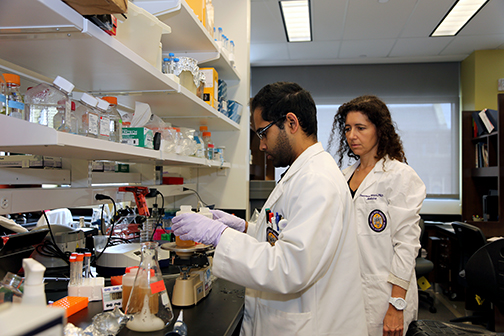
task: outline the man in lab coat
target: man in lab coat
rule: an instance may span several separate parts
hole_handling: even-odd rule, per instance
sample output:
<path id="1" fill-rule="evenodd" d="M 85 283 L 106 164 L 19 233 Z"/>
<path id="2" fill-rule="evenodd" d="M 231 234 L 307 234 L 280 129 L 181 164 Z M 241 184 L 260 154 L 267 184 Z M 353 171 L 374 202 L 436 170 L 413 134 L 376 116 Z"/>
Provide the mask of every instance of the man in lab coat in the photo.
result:
<path id="1" fill-rule="evenodd" d="M 256 223 L 248 223 L 243 220 L 220 211 L 215 211 L 213 220 L 197 214 L 184 214 L 173 218 L 172 230 L 182 239 L 193 240 L 216 246 L 213 264 L 213 272 L 216 276 L 247 287 L 241 335 L 289 335 L 367 335 L 365 316 L 359 268 L 359 256 L 350 195 L 344 177 L 333 159 L 317 140 L 317 125 L 315 104 L 310 94 L 295 83 L 278 82 L 263 87 L 252 101 L 253 126 L 260 140 L 260 150 L 265 152 L 277 167 L 290 166 L 272 192 L 261 211 Z"/>

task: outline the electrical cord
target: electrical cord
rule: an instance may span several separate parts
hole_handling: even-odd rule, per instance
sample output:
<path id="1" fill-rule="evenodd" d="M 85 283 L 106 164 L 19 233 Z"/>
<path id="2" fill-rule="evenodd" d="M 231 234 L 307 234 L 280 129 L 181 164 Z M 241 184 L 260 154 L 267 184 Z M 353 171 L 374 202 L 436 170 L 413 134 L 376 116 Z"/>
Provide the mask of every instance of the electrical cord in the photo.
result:
<path id="1" fill-rule="evenodd" d="M 183 191 L 188 191 L 186 190 L 193 191 L 195 193 L 202 204 L 211 209 L 214 209 L 212 208 L 216 205 L 209 205 L 202 200 L 200 196 L 196 190 L 185 187 L 183 187 Z"/>
<path id="2" fill-rule="evenodd" d="M 153 238 L 157 228 L 160 224 L 162 218 L 164 214 L 164 205 L 165 201 L 164 196 L 161 192 L 157 191 L 156 194 L 156 202 L 157 200 L 157 196 L 160 195 L 162 199 L 162 204 L 161 208 L 158 208 L 158 214 L 159 216 L 155 226 L 154 225 L 153 231 L 151 236 L 150 241 L 153 241 Z M 165 232 L 166 233 L 168 233 L 162 226 L 161 224 L 161 226 Z"/>
<path id="3" fill-rule="evenodd" d="M 114 213 L 112 217 L 112 224 L 110 230 L 109 236 L 105 245 L 99 255 L 94 258 L 94 262 L 96 265 L 96 262 L 101 256 L 109 245 L 111 241 L 112 235 L 113 234 L 116 222 L 114 219 L 116 215 L 117 211 L 116 204 L 113 198 L 107 195 L 100 194 L 96 194 L 95 197 L 96 200 L 103 200 L 107 199 L 112 201 L 114 209 Z"/>
<path id="4" fill-rule="evenodd" d="M 56 242 L 52 229 L 45 211 L 42 212 L 46 221 L 54 247 L 56 251 L 57 256 L 58 256 L 65 261 L 68 265 L 70 264 L 69 259 L 66 255 L 59 247 Z"/>

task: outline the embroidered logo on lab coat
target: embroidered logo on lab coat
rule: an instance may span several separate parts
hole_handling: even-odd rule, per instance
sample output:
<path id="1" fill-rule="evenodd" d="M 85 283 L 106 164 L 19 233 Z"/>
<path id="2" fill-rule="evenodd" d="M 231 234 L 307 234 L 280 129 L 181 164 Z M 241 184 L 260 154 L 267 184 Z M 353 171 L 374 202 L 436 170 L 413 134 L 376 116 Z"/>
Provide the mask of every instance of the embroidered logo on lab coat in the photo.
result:
<path id="1" fill-rule="evenodd" d="M 369 215 L 368 219 L 368 223 L 371 229 L 376 232 L 381 232 L 385 229 L 387 224 L 387 220 L 385 215 L 382 211 L 377 209 L 378 210 L 373 210 Z"/>

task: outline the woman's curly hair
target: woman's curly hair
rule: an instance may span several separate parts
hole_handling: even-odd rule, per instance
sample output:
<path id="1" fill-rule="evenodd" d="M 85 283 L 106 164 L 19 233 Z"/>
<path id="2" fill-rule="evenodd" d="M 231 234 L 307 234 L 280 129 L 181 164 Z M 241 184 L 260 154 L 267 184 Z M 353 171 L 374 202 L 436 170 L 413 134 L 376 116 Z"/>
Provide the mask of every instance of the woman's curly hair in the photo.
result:
<path id="1" fill-rule="evenodd" d="M 384 102 L 377 97 L 372 95 L 363 95 L 352 100 L 340 106 L 337 113 L 334 118 L 331 132 L 328 143 L 328 151 L 330 151 L 333 144 L 335 142 L 336 132 L 339 132 L 339 147 L 336 153 L 339 157 L 338 164 L 341 168 L 343 158 L 345 154 L 357 160 L 359 156 L 353 153 L 347 142 L 345 134 L 345 126 L 346 118 L 349 112 L 360 112 L 366 116 L 375 126 L 377 131 L 378 144 L 376 160 L 379 160 L 387 156 L 391 159 L 395 159 L 401 162 L 407 163 L 401 139 L 397 133 L 388 108 Z"/>

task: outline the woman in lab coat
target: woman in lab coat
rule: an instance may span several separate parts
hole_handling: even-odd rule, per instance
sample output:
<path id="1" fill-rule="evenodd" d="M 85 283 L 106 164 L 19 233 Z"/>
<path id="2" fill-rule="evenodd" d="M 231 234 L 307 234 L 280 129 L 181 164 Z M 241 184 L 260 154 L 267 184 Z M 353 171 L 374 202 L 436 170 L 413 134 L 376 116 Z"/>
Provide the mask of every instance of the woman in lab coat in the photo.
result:
<path id="1" fill-rule="evenodd" d="M 358 161 L 343 171 L 348 183 L 353 200 L 361 259 L 361 273 L 364 290 L 367 321 L 369 336 L 390 335 L 398 336 L 405 335 L 410 322 L 417 319 L 418 296 L 415 272 L 415 262 L 420 246 L 419 212 L 426 193 L 424 184 L 412 168 L 408 166 L 400 138 L 396 132 L 387 106 L 375 96 L 361 96 L 342 105 L 335 116 L 329 143 L 329 150 L 335 139 L 335 133 L 339 133 L 340 141 L 338 150 L 340 167 L 345 154 Z"/>

